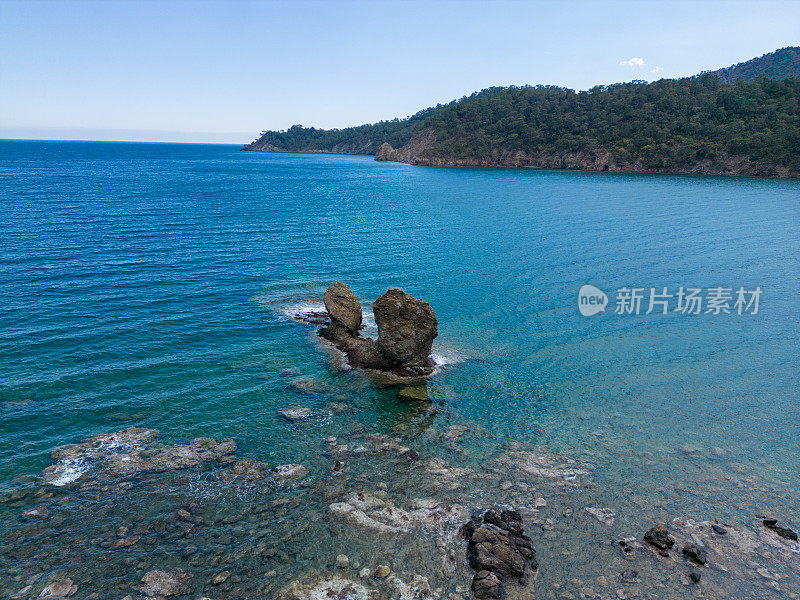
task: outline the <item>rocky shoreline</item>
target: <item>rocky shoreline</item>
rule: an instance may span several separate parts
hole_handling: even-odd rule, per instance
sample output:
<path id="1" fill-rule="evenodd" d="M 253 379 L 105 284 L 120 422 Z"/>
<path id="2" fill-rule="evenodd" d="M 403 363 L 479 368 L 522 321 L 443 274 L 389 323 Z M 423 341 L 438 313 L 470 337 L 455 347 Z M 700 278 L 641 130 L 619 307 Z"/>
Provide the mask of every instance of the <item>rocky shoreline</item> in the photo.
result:
<path id="1" fill-rule="evenodd" d="M 346 410 L 336 417 L 353 433 L 321 438 L 318 456 L 329 465 L 324 469 L 296 464 L 273 466 L 239 455 L 235 440 L 199 438 L 180 444 L 163 444 L 156 430 L 135 427 L 96 436 L 52 451 L 52 463 L 31 484 L 3 498 L 0 506 L 7 516 L 2 533 L 0 595 L 18 600 L 38 598 L 112 598 L 132 600 L 269 597 L 284 600 L 348 599 L 457 600 L 494 598 L 623 600 L 630 598 L 800 598 L 800 547 L 790 526 L 773 517 L 754 518 L 751 523 L 727 523 L 679 516 L 645 531 L 602 504 L 604 493 L 593 480 L 593 466 L 526 445 L 513 444 L 469 468 L 452 461 L 466 436 L 481 434 L 466 424 L 425 433 L 445 442 L 437 454 L 412 447 L 413 440 L 360 429 Z M 81 466 L 78 476 L 63 478 L 74 467 Z"/>
<path id="2" fill-rule="evenodd" d="M 291 442 L 289 455 L 268 464 L 268 439 L 242 457 L 236 439 L 203 437 L 168 443 L 155 428 L 135 427 L 96 435 L 51 451 L 50 463 L 35 477 L 21 478 L 0 501 L 0 597 L 16 600 L 80 598 L 84 600 L 237 600 L 255 598 L 282 600 L 634 600 L 717 598 L 800 598 L 800 546 L 791 516 L 755 515 L 741 523 L 707 515 L 675 515 L 653 524 L 665 514 L 646 506 L 634 517 L 622 504 L 626 490 L 603 490 L 594 463 L 553 453 L 542 446 L 511 441 L 479 445 L 494 434 L 429 402 L 426 385 L 407 385 L 433 375 L 431 348 L 439 330 L 434 310 L 425 302 L 391 287 L 372 304 L 378 333 L 375 339 L 362 336 L 363 312 L 357 297 L 338 280 L 324 292 L 324 309 L 296 317 L 318 328 L 315 334 L 371 378 L 354 378 L 371 387 L 373 378 L 400 383 L 405 415 L 390 431 L 369 425 L 340 388 L 309 377 L 296 377 L 286 385 L 316 400 L 312 406 L 294 403 L 273 408 L 276 425 Z"/>
<path id="3" fill-rule="evenodd" d="M 372 145 L 355 147 L 339 146 L 331 150 L 308 148 L 298 152 L 313 154 L 336 154 L 373 155 L 376 161 L 406 163 L 414 166 L 484 168 L 528 168 L 532 169 L 635 174 L 672 174 L 780 178 L 795 179 L 800 178 L 800 174 L 781 165 L 769 165 L 757 164 L 746 157 L 721 153 L 713 160 L 707 158 L 679 168 L 664 168 L 649 166 L 638 160 L 625 160 L 603 149 L 584 149 L 577 151 L 550 151 L 531 154 L 523 151 L 499 149 L 484 157 L 455 156 L 438 147 L 435 133 L 430 129 L 424 129 L 414 134 L 408 143 L 396 149 L 384 141 L 376 150 Z M 243 146 L 242 150 L 258 152 L 288 152 L 269 144 L 261 145 L 254 143 Z"/>

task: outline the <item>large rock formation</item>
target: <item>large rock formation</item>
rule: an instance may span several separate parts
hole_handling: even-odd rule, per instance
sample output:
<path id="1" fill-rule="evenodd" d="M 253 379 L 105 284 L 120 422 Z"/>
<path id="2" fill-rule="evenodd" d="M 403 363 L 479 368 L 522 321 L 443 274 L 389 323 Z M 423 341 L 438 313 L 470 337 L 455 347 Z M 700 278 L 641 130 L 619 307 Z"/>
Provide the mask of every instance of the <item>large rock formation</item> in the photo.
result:
<path id="1" fill-rule="evenodd" d="M 433 340 L 438 334 L 438 325 L 435 313 L 428 303 L 414 297 L 397 288 L 391 288 L 374 302 L 373 309 L 378 329 L 378 340 L 360 336 L 362 312 L 356 297 L 345 284 L 337 281 L 326 290 L 323 300 L 331 319 L 330 325 L 321 329 L 319 335 L 336 345 L 346 356 L 351 366 L 393 375 L 402 378 L 423 377 L 432 373 L 434 364 L 430 356 Z"/>
<path id="2" fill-rule="evenodd" d="M 522 518 L 516 510 L 488 509 L 481 518 L 467 522 L 462 528 L 462 533 L 468 542 L 467 557 L 470 567 L 476 571 L 471 588 L 475 597 L 480 599 L 491 598 L 500 598 L 505 594 L 504 582 L 513 581 L 522 586 L 528 586 L 538 567 L 535 551 L 532 546 L 530 538 L 524 535 Z"/>
<path id="3" fill-rule="evenodd" d="M 422 367 L 429 366 L 429 358 L 432 347 L 432 342 L 438 335 L 438 323 L 434 312 L 429 304 L 406 293 L 398 288 L 390 288 L 373 303 L 373 310 L 378 330 L 378 347 L 387 360 L 394 364 L 406 367 Z"/>

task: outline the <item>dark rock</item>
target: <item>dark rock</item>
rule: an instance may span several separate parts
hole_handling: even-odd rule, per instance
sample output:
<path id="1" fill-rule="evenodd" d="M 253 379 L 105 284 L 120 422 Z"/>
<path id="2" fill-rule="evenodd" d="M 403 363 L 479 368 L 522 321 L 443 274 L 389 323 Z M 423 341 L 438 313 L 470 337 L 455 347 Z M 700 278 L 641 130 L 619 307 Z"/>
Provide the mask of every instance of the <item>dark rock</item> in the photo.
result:
<path id="1" fill-rule="evenodd" d="M 483 570 L 477 572 L 473 579 L 471 587 L 473 593 L 475 597 L 480 599 L 491 598 L 500 599 L 503 593 L 503 590 L 501 582 L 497 575 L 490 571 Z"/>
<path id="2" fill-rule="evenodd" d="M 632 569 L 628 569 L 621 572 L 619 577 L 621 581 L 626 582 L 633 582 L 637 579 L 638 575 L 638 571 Z"/>
<path id="3" fill-rule="evenodd" d="M 694 583 L 698 583 L 701 579 L 701 574 L 699 571 L 694 570 L 690 571 L 689 576 L 690 580 Z"/>
<path id="4" fill-rule="evenodd" d="M 712 524 L 712 530 L 716 533 L 720 535 L 724 535 L 727 533 L 727 529 L 724 527 L 720 525 L 715 523 L 716 524 Z"/>
<path id="5" fill-rule="evenodd" d="M 378 329 L 378 347 L 388 361 L 402 367 L 410 367 L 417 366 L 426 367 L 430 366 L 430 355 L 433 341 L 438 335 L 438 323 L 434 311 L 428 303 L 414 297 L 397 288 L 390 288 L 373 303 L 373 311 Z"/>
<path id="6" fill-rule="evenodd" d="M 529 575 L 537 569 L 536 554 L 528 537 L 524 535 L 522 518 L 517 511 L 494 508 L 486 511 L 483 516 L 465 523 L 460 530 L 460 534 L 468 540 L 467 557 L 470 567 L 476 571 L 472 586 L 473 592 L 477 598 L 499 598 L 502 591 L 502 581 L 513 580 L 525 585 Z"/>
<path id="7" fill-rule="evenodd" d="M 787 539 L 793 541 L 798 541 L 798 534 L 794 531 L 788 528 L 777 525 L 778 520 L 774 519 L 768 518 L 763 520 L 763 525 L 767 528 L 773 531 L 782 538 Z"/>
<path id="8" fill-rule="evenodd" d="M 346 284 L 336 280 L 325 292 L 323 296 L 323 300 L 327 311 L 331 319 L 331 328 L 341 328 L 349 334 L 354 335 L 358 333 L 362 323 L 362 310 L 357 298 Z"/>
<path id="9" fill-rule="evenodd" d="M 644 540 L 660 550 L 663 555 L 665 553 L 674 545 L 675 541 L 669 534 L 666 525 L 657 525 L 650 529 L 644 536 Z"/>
<path id="10" fill-rule="evenodd" d="M 683 547 L 682 552 L 685 556 L 696 563 L 703 566 L 706 562 L 707 556 L 705 549 L 695 544 L 688 544 Z"/>

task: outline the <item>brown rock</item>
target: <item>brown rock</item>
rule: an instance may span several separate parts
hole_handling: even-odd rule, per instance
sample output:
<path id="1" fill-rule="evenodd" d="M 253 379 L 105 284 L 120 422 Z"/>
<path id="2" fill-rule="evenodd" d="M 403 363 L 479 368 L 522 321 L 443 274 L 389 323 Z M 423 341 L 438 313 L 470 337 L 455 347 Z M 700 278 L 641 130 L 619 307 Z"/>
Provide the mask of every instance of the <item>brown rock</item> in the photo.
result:
<path id="1" fill-rule="evenodd" d="M 511 510 L 491 509 L 486 511 L 479 521 L 470 521 L 463 526 L 461 532 L 468 539 L 467 556 L 470 567 L 476 571 L 472 585 L 473 592 L 477 598 L 499 598 L 502 593 L 502 581 L 513 580 L 525 585 L 531 572 L 535 572 L 537 568 L 536 555 L 529 538 L 524 535 L 522 518 L 517 511 Z"/>
<path id="2" fill-rule="evenodd" d="M 373 303 L 373 310 L 378 328 L 378 348 L 389 362 L 403 367 L 430 366 L 430 355 L 433 341 L 438 335 L 438 324 L 435 313 L 429 304 L 406 293 L 398 288 L 390 288 Z"/>
<path id="3" fill-rule="evenodd" d="M 668 551 L 674 545 L 675 541 L 669 534 L 666 525 L 657 525 L 650 529 L 644 536 L 644 540 L 660 550 L 662 553 Z"/>
<path id="4" fill-rule="evenodd" d="M 346 284 L 336 280 L 325 292 L 323 296 L 323 300 L 326 308 L 331 319 L 331 328 L 341 328 L 352 335 L 356 335 L 361 327 L 362 321 L 362 310 L 357 298 Z"/>
<path id="5" fill-rule="evenodd" d="M 483 570 L 476 573 L 473 579 L 471 587 L 474 596 L 479 599 L 493 598 L 497 599 L 501 598 L 503 591 L 502 585 L 500 580 L 494 572 Z"/>

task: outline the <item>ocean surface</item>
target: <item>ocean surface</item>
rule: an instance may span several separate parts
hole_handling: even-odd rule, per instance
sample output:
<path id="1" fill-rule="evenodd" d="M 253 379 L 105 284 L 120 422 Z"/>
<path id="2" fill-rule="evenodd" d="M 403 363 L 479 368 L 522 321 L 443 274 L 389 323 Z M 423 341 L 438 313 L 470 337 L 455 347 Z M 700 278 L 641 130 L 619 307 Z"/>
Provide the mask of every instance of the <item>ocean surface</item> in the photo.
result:
<path id="1" fill-rule="evenodd" d="M 8 498 L 32 485 L 55 447 L 134 426 L 157 429 L 164 444 L 185 443 L 197 436 L 235 439 L 238 455 L 273 465 L 296 463 L 309 468 L 311 481 L 328 476 L 329 462 L 322 439 L 361 430 L 399 436 L 403 444 L 465 468 L 478 468 L 510 448 L 535 447 L 591 465 L 594 501 L 615 510 L 617 524 L 638 536 L 652 525 L 683 515 L 743 524 L 768 513 L 797 529 L 800 524 L 800 303 L 800 182 L 762 179 L 487 169 L 420 168 L 359 156 L 246 153 L 233 146 L 75 142 L 0 141 L 0 495 Z M 329 353 L 314 337 L 314 328 L 291 317 L 321 304 L 322 292 L 336 279 L 346 282 L 360 299 L 371 331 L 371 302 L 392 285 L 431 303 L 440 329 L 433 351 L 442 369 L 426 383 L 431 402 L 425 410 L 399 397 L 397 388 L 377 386 L 357 371 L 332 368 Z M 731 289 L 730 312 L 687 314 L 675 310 L 678 288 Z M 327 548 L 301 553 L 287 568 L 297 578 L 327 564 L 339 552 Z M 608 294 L 607 310 L 587 318 L 578 311 L 578 290 L 589 283 Z M 643 288 L 640 314 L 615 313 L 619 289 Z M 303 424 L 289 423 L 276 411 L 295 403 L 323 414 Z M 647 311 L 651 288 L 673 294 L 666 314 Z M 737 314 L 737 289 L 760 290 L 759 305 Z M 456 425 L 474 429 L 453 451 L 440 434 Z M 548 571 L 544 552 L 541 582 L 568 581 L 573 573 Z M 21 504 L 5 502 L 6 532 L 14 527 Z M 330 411 L 331 403 L 349 406 L 351 413 Z"/>

